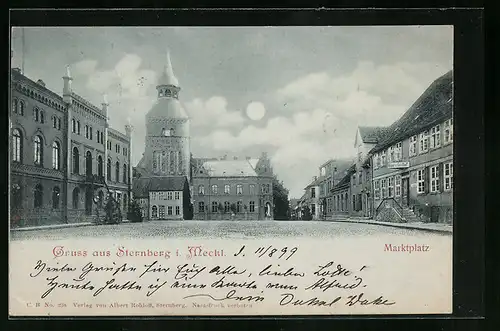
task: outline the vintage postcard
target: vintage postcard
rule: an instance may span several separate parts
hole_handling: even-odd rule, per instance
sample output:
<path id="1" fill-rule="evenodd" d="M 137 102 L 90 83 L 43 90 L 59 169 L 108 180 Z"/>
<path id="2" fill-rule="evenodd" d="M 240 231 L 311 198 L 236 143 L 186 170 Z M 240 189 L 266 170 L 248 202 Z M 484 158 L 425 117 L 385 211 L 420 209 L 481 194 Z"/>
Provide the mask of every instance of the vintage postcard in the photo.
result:
<path id="1" fill-rule="evenodd" d="M 453 133 L 453 26 L 187 27 L 18 27 L 11 28 L 9 171 L 9 312 L 11 316 L 167 316 L 441 314 L 452 313 Z"/>

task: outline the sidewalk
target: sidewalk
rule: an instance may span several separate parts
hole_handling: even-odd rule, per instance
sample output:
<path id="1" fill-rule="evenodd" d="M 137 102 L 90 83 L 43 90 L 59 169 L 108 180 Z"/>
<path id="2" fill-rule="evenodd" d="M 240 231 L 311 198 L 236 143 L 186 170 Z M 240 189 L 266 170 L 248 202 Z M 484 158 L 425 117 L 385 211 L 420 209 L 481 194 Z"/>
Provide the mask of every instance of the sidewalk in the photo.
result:
<path id="1" fill-rule="evenodd" d="M 447 233 L 451 234 L 453 231 L 453 226 L 448 224 L 436 223 L 413 222 L 407 223 L 382 222 L 368 219 L 345 219 L 341 220 L 326 220 L 332 222 L 343 222 L 358 223 L 378 225 L 395 227 L 420 230 L 434 232 Z"/>
<path id="2" fill-rule="evenodd" d="M 83 222 L 79 223 L 59 224 L 52 225 L 36 226 L 32 226 L 16 228 L 12 228 L 9 230 L 14 231 L 23 231 L 44 230 L 56 229 L 65 228 L 72 228 L 90 226 L 97 226 L 97 224 L 90 222 Z M 128 223 L 131 221 L 127 220 L 124 220 L 120 223 Z"/>

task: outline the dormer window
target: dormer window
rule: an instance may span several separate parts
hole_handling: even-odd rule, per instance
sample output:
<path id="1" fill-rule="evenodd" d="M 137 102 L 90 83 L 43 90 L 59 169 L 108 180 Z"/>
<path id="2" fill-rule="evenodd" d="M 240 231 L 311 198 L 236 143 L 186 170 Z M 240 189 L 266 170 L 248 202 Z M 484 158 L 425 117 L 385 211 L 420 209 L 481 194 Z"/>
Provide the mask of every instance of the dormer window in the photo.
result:
<path id="1" fill-rule="evenodd" d="M 167 129 L 163 128 L 162 131 L 162 136 L 172 136 L 173 134 L 173 129 Z"/>
<path id="2" fill-rule="evenodd" d="M 161 90 L 159 90 L 159 97 L 163 97 L 163 91 Z"/>
<path id="3" fill-rule="evenodd" d="M 165 91 L 165 96 L 167 97 L 171 97 L 172 95 L 172 91 L 168 89 Z"/>

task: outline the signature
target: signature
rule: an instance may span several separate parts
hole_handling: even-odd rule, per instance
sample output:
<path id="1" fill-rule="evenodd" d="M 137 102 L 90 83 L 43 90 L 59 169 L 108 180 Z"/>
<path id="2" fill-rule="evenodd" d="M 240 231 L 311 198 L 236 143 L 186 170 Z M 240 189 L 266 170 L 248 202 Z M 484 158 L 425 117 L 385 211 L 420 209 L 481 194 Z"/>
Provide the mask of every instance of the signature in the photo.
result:
<path id="1" fill-rule="evenodd" d="M 240 301 L 259 302 L 264 301 L 264 297 L 260 296 L 250 296 L 252 295 L 242 296 L 236 295 L 236 290 L 232 290 L 227 293 L 225 297 L 220 298 L 216 298 L 209 294 L 195 294 L 184 297 L 184 299 L 196 297 L 206 297 L 211 299 L 215 301 L 234 300 Z"/>

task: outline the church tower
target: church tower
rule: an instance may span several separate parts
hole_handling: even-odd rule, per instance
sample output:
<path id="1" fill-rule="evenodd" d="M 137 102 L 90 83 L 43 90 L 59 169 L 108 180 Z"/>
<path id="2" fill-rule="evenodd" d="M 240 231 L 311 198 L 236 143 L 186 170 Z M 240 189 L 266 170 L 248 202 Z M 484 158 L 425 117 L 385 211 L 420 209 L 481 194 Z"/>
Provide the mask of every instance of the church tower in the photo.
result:
<path id="1" fill-rule="evenodd" d="M 146 115 L 146 130 L 145 149 L 143 166 L 150 174 L 158 176 L 186 176 L 190 181 L 190 119 L 178 99 L 181 88 L 177 79 L 174 74 L 171 63 L 169 53 L 167 52 L 166 64 L 162 73 L 159 78 L 157 86 L 157 99 L 154 105 Z"/>

